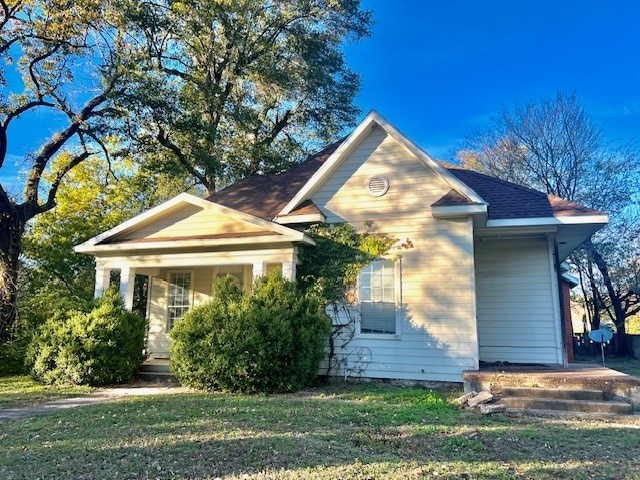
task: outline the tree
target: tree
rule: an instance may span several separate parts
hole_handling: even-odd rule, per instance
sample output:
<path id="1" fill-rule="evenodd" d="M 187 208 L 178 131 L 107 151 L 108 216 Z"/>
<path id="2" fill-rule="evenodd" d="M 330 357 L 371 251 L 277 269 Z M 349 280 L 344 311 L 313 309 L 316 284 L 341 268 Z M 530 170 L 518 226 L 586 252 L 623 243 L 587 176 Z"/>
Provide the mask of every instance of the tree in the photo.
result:
<path id="1" fill-rule="evenodd" d="M 16 319 L 16 301 L 18 266 L 22 238 L 28 221 L 53 208 L 61 181 L 72 169 L 99 151 L 105 151 L 104 139 L 109 125 L 115 120 L 111 104 L 132 65 L 136 64 L 134 52 L 129 49 L 125 31 L 118 19 L 118 7 L 114 2 L 97 0 L 0 0 L 0 78 L 3 88 L 0 98 L 0 169 L 6 166 L 13 147 L 10 143 L 20 129 L 26 129 L 34 115 L 46 116 L 57 131 L 32 151 L 24 155 L 21 162 L 28 172 L 19 187 L 23 192 L 19 195 L 10 195 L 15 185 L 0 185 L 0 343 L 9 339 Z M 41 132 L 31 132 L 34 145 Z M 50 181 L 42 181 L 46 171 Z"/>
<path id="2" fill-rule="evenodd" d="M 129 89 L 122 101 L 130 113 L 128 129 L 136 147 L 148 151 L 163 151 L 163 169 L 182 168 L 195 178 L 211 193 L 237 179 L 252 174 L 278 172 L 288 167 L 310 145 L 333 139 L 353 121 L 357 110 L 352 103 L 358 88 L 358 77 L 346 67 L 341 49 L 344 39 L 359 39 L 369 33 L 370 13 L 359 9 L 359 0 L 285 0 L 274 2 L 259 0 L 191 0 L 154 3 L 133 1 L 124 15 L 129 19 L 129 30 L 136 32 L 146 56 L 142 69 L 149 73 Z"/>
<path id="3" fill-rule="evenodd" d="M 490 130 L 472 135 L 457 157 L 466 167 L 568 199 L 610 214 L 610 224 L 582 246 L 583 252 L 572 256 L 574 264 L 583 279 L 583 288 L 591 297 L 589 302 L 595 328 L 598 328 L 601 311 L 607 312 L 616 325 L 618 333 L 618 353 L 626 353 L 625 318 L 638 307 L 637 286 L 639 249 L 637 240 L 639 231 L 638 196 L 640 189 L 640 158 L 634 145 L 614 147 L 604 141 L 603 131 L 594 124 L 575 94 L 560 93 L 553 99 L 545 99 L 502 111 L 492 122 Z"/>
<path id="4" fill-rule="evenodd" d="M 186 171 L 209 191 L 246 174 L 279 171 L 310 141 L 334 137 L 356 114 L 353 100 L 358 84 L 357 77 L 346 68 L 340 48 L 343 40 L 367 35 L 371 14 L 359 10 L 359 0 L 289 0 L 278 2 L 251 0 L 205 0 L 142 2 L 135 0 L 0 0 L 0 80 L 5 88 L 0 96 L 0 169 L 6 166 L 13 134 L 34 114 L 49 115 L 57 132 L 22 159 L 29 173 L 21 186 L 22 195 L 11 196 L 9 186 L 0 184 L 0 343 L 9 340 L 16 318 L 16 297 L 21 243 L 28 221 L 54 208 L 61 181 L 74 168 L 98 152 L 109 160 L 108 135 L 126 132 L 133 146 L 149 171 L 169 172 Z"/>
<path id="5" fill-rule="evenodd" d="M 31 316 L 37 316 L 38 312 L 45 315 L 54 310 L 56 305 L 71 299 L 80 303 L 88 303 L 93 297 L 95 266 L 93 257 L 74 253 L 73 247 L 102 232 L 107 230 L 153 206 L 188 189 L 185 179 L 160 175 L 137 168 L 132 160 L 124 160 L 111 167 L 101 158 L 93 157 L 79 165 L 67 174 L 60 184 L 56 199 L 56 206 L 51 210 L 34 218 L 28 227 L 23 240 L 23 258 L 20 270 L 19 301 L 21 316 L 26 312 Z M 53 162 L 64 161 L 64 157 Z M 46 174 L 43 180 L 49 180 Z"/>

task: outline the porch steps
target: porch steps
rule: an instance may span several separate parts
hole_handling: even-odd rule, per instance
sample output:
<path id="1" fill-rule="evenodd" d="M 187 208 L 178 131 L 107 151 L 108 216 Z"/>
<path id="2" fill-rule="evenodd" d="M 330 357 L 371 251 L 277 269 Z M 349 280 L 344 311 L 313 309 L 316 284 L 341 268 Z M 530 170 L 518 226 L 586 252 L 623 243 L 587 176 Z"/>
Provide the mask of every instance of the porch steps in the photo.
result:
<path id="1" fill-rule="evenodd" d="M 621 415 L 629 415 L 633 413 L 633 407 L 630 403 L 605 399 L 605 393 L 600 390 L 556 388 L 524 387 L 502 387 L 502 398 L 498 401 L 509 409 L 520 410 L 536 410 L 589 413 Z"/>
<path id="2" fill-rule="evenodd" d="M 160 360 L 152 359 L 154 360 L 149 360 L 143 363 L 136 374 L 136 378 L 141 381 L 176 384 L 179 383 L 177 379 L 170 370 L 169 362 L 165 360 Z"/>

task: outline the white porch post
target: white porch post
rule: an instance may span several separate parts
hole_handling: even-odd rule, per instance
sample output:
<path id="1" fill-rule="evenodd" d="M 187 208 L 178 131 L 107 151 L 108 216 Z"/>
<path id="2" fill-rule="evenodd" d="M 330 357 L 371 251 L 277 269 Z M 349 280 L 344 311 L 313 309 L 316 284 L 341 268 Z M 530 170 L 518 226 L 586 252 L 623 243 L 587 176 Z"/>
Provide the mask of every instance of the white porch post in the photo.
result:
<path id="1" fill-rule="evenodd" d="M 253 279 L 254 281 L 260 277 L 264 275 L 264 262 L 260 261 L 258 261 L 253 263 Z"/>
<path id="2" fill-rule="evenodd" d="M 296 277 L 296 262 L 292 261 L 283 261 L 282 264 L 282 275 L 284 279 L 291 281 L 295 281 Z"/>
<path id="3" fill-rule="evenodd" d="M 127 310 L 131 311 L 133 306 L 134 287 L 135 277 L 135 269 L 131 267 L 127 265 L 120 268 L 120 293 L 123 298 L 125 306 Z"/>
<path id="4" fill-rule="evenodd" d="M 109 285 L 111 269 L 103 267 L 96 265 L 95 287 L 94 292 L 94 298 L 100 298 Z"/>

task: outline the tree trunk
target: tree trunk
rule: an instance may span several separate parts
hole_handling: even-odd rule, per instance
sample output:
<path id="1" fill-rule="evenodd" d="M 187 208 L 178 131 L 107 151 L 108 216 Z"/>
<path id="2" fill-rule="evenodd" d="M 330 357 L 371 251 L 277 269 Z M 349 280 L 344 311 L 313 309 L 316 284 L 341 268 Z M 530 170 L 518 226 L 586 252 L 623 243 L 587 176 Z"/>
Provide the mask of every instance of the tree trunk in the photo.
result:
<path id="1" fill-rule="evenodd" d="M 3 202 L 0 206 L 0 344 L 4 343 L 12 338 L 17 317 L 17 310 L 16 306 L 18 279 L 18 264 L 21 251 L 21 240 L 24 232 L 25 224 L 19 213 L 11 203 Z"/>
<path id="2" fill-rule="evenodd" d="M 621 298 L 616 291 L 609 273 L 607 264 L 604 259 L 590 240 L 584 245 L 596 265 L 601 274 L 613 308 L 615 317 L 614 321 L 617 329 L 618 343 L 616 353 L 619 355 L 628 355 L 629 351 L 628 346 L 625 328 L 626 315 L 622 306 Z"/>

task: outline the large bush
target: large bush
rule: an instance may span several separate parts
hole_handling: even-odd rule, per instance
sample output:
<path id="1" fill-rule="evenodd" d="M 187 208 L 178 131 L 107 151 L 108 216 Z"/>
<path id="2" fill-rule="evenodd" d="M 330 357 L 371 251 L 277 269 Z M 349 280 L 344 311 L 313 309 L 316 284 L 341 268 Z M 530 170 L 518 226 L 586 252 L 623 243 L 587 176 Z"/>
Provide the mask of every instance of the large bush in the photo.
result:
<path id="1" fill-rule="evenodd" d="M 71 310 L 54 314 L 39 330 L 34 338 L 30 347 L 33 364 L 32 372 L 36 378 L 46 383 L 62 383 L 102 385 L 129 381 L 143 360 L 146 323 L 142 317 L 126 310 L 117 289 L 109 289 L 89 312 Z"/>
<path id="2" fill-rule="evenodd" d="M 295 284 L 282 279 L 280 275 L 275 274 L 259 279 L 255 284 L 251 293 L 240 293 L 230 276 L 217 279 L 214 285 L 214 298 L 190 311 L 172 330 L 171 365 L 173 371 L 183 385 L 206 389 L 218 389 L 242 392 L 283 392 L 297 390 L 309 384 L 316 377 L 330 330 L 330 321 L 317 299 L 300 292 Z"/>

